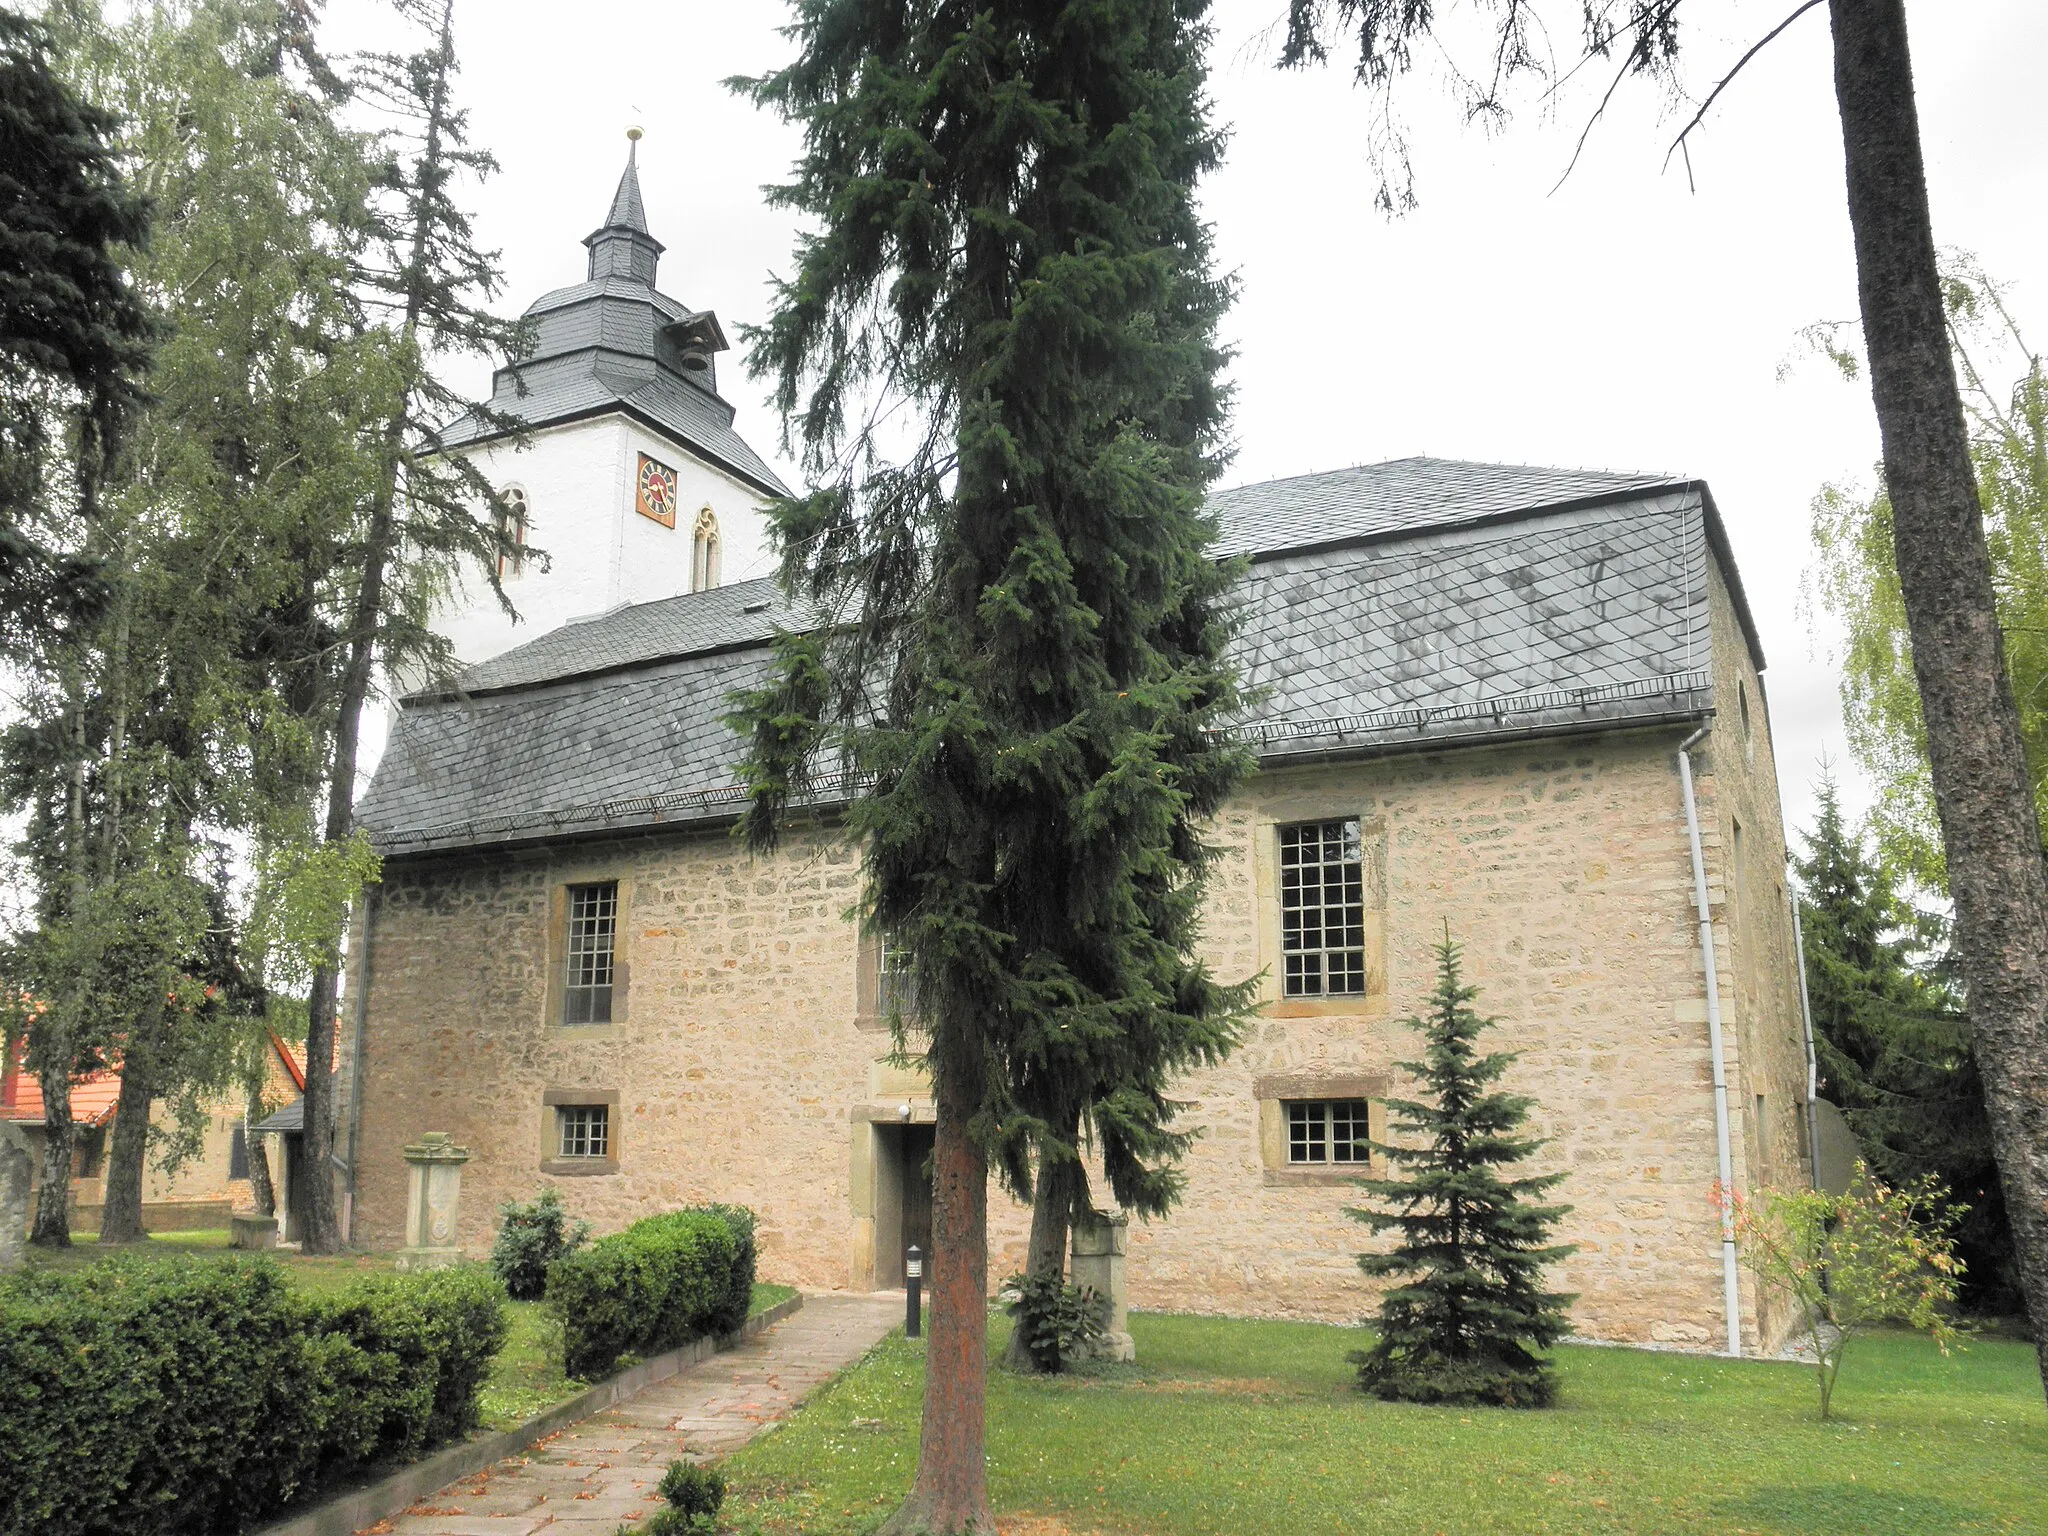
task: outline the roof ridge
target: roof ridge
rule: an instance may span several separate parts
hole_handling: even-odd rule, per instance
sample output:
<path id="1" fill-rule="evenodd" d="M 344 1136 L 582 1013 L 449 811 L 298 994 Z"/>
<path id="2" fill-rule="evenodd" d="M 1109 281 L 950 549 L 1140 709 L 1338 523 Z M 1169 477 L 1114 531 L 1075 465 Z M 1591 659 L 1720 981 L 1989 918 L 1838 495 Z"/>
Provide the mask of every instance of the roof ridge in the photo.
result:
<path id="1" fill-rule="evenodd" d="M 1693 478 L 1685 474 L 1656 470 L 1616 470 L 1437 456 L 1426 454 L 1411 454 L 1383 460 L 1362 462 L 1252 481 L 1213 490 L 1210 495 L 1227 495 L 1242 491 L 1406 465 L 1437 465 L 1462 468 L 1521 471 L 1548 475 L 1567 474 L 1597 476 L 1620 481 L 1651 480 L 1675 485 L 1687 483 Z"/>

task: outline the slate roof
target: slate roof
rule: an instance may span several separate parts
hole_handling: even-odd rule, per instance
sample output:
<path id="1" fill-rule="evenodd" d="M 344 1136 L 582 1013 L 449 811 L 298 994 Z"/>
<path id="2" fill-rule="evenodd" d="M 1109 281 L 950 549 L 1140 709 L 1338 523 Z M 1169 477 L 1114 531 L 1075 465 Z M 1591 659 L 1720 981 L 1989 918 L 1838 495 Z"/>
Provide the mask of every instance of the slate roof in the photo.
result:
<path id="1" fill-rule="evenodd" d="M 1214 493 L 1210 504 L 1222 523 L 1220 554 L 1270 554 L 1427 528 L 1445 528 L 1527 513 L 1532 508 L 1562 508 L 1610 500 L 1674 485 L 1672 476 L 1487 464 L 1418 457 L 1250 484 Z"/>
<path id="2" fill-rule="evenodd" d="M 572 622 L 470 669 L 462 679 L 462 690 L 471 695 L 605 672 L 648 660 L 738 649 L 767 642 L 779 628 L 801 627 L 805 616 L 780 594 L 772 578 L 760 578 L 693 594 L 620 607 L 607 614 Z"/>
<path id="3" fill-rule="evenodd" d="M 504 417 L 539 429 L 613 412 L 625 413 L 768 495 L 788 494 L 771 467 L 732 429 L 736 409 L 717 393 L 714 354 L 727 346 L 715 313 L 692 309 L 654 287 L 662 245 L 647 231 L 634 147 L 603 225 L 585 239 L 589 254 L 586 281 L 546 293 L 526 310 L 528 350 L 495 372 L 487 413 L 466 413 L 442 429 L 441 442 L 448 448 L 464 448 L 505 434 Z"/>
<path id="4" fill-rule="evenodd" d="M 250 1127 L 252 1134 L 285 1133 L 304 1133 L 304 1102 L 302 1096 Z"/>
<path id="5" fill-rule="evenodd" d="M 1263 700 L 1242 726 L 1270 764 L 1303 757 L 1439 748 L 1518 735 L 1575 732 L 1695 717 L 1710 706 L 1707 562 L 1718 560 L 1753 635 L 1706 487 L 1684 479 L 1405 460 L 1218 492 L 1223 550 L 1249 556 L 1238 658 Z M 385 753 L 358 819 L 387 854 L 634 829 L 732 813 L 741 797 L 731 769 L 740 744 L 723 721 L 729 694 L 766 676 L 768 636 L 804 621 L 764 580 L 626 608 L 562 628 L 472 670 L 458 694 L 406 699 Z"/>
<path id="6" fill-rule="evenodd" d="M 618 184 L 603 229 L 622 229 L 646 235 L 650 233 L 646 219 L 637 170 L 637 139 L 629 146 L 629 159 Z"/>

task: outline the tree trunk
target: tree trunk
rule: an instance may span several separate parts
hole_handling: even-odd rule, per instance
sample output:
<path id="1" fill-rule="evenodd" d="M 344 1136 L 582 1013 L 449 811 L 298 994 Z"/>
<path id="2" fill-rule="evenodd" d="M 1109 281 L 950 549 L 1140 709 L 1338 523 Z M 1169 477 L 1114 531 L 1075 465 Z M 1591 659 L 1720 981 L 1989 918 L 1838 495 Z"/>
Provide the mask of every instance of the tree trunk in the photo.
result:
<path id="1" fill-rule="evenodd" d="M 75 1136 L 69 1101 L 70 1078 L 68 1061 L 38 1074 L 45 1108 L 45 1124 L 41 1182 L 29 1241 L 39 1246 L 62 1249 L 71 1246 L 69 1223 L 71 1173 Z"/>
<path id="2" fill-rule="evenodd" d="M 325 829 L 327 842 L 344 840 L 351 831 L 362 712 L 368 699 L 376 661 L 388 568 L 397 543 L 395 508 L 407 429 L 417 390 L 408 382 L 384 431 L 385 458 L 366 537 L 363 571 L 355 599 L 349 657 L 340 686 L 336 741 Z M 309 997 L 303 1149 L 309 1165 L 302 1231 L 303 1252 L 329 1255 L 342 1248 L 331 1161 L 335 1126 L 334 1053 L 338 975 L 335 967 L 320 967 L 312 976 Z M 416 174 L 420 190 L 415 193 L 409 262 L 404 271 L 405 312 L 401 331 L 412 366 L 424 368 L 414 348 L 433 282 L 434 199 L 450 170 L 443 156 L 452 63 L 452 0 L 444 0 L 439 33 L 438 73 L 433 81 Z"/>
<path id="3" fill-rule="evenodd" d="M 934 1059 L 936 1106 L 930 1320 L 918 1473 L 909 1497 L 880 1529 L 879 1536 L 995 1536 L 996 1526 L 988 1503 L 984 1445 L 987 1359 L 987 1166 L 985 1154 L 972 1138 L 969 1123 L 975 1106 L 965 1089 L 980 1085 L 981 1071 Z"/>
<path id="4" fill-rule="evenodd" d="M 141 1219 L 149 1121 L 154 1096 L 146 1060 L 138 1062 L 124 1059 L 121 1086 L 106 1159 L 105 1197 L 99 1236 L 102 1245 L 139 1242 L 147 1236 Z M 147 1053 L 131 1053 L 144 1058 Z"/>
<path id="5" fill-rule="evenodd" d="M 1863 324 L 1894 524 L 1896 562 L 1909 629 L 1970 1009 L 1999 1168 L 2011 1214 L 2020 1273 L 2048 1387 L 2048 881 L 2017 714 L 2005 662 L 1981 507 L 1942 303 L 1912 80 L 1904 0 L 1829 0 Z"/>
<path id="6" fill-rule="evenodd" d="M 1054 1160 L 1041 1151 L 1034 1188 L 1032 1221 L 1027 1249 L 1026 1273 L 1033 1276 L 1050 1274 L 1064 1277 L 1072 1216 L 1086 1190 L 1086 1174 L 1078 1159 Z M 1013 1329 L 1001 1362 L 1009 1369 L 1034 1372 L 1037 1367 L 1024 1343 L 1022 1329 Z M 1070 1143 L 1077 1132 L 1071 1127 L 1067 1132 Z"/>
<path id="7" fill-rule="evenodd" d="M 164 1007 L 160 1001 L 132 1027 L 122 1058 L 121 1086 L 106 1161 L 105 1194 L 99 1240 L 104 1244 L 137 1242 L 147 1237 L 141 1220 L 150 1115 L 154 1099 L 165 1024 Z"/>
<path id="8" fill-rule="evenodd" d="M 276 1201 L 263 1138 L 256 1135 L 253 1128 L 263 1116 L 260 1094 L 252 1093 L 248 1099 L 243 1122 L 243 1134 L 253 1203 L 258 1216 L 272 1216 L 276 1215 Z"/>

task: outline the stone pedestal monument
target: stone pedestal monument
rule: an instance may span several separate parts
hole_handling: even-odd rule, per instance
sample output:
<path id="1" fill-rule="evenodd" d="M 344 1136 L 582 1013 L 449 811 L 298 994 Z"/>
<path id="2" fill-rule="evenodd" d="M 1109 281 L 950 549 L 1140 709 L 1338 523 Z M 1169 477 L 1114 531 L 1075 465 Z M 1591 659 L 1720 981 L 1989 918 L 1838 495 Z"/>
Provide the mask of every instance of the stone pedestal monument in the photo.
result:
<path id="1" fill-rule="evenodd" d="M 1071 1246 L 1070 1283 L 1077 1288 L 1090 1288 L 1110 1302 L 1105 1334 L 1096 1347 L 1096 1357 L 1116 1361 L 1134 1361 L 1136 1347 L 1129 1331 L 1126 1271 L 1128 1219 L 1123 1213 L 1096 1213 L 1074 1224 Z"/>
<path id="2" fill-rule="evenodd" d="M 0 1271 L 11 1269 L 21 1264 L 27 1245 L 27 1233 L 31 1216 L 31 1195 L 40 1149 L 27 1131 L 12 1121 L 0 1121 Z"/>
<path id="3" fill-rule="evenodd" d="M 461 1170 L 471 1155 L 467 1148 L 456 1146 L 447 1132 L 428 1132 L 418 1142 L 403 1148 L 409 1168 L 408 1208 L 405 1246 L 397 1253 L 395 1266 L 401 1273 L 447 1267 L 459 1261 L 462 1255 L 456 1239 Z"/>

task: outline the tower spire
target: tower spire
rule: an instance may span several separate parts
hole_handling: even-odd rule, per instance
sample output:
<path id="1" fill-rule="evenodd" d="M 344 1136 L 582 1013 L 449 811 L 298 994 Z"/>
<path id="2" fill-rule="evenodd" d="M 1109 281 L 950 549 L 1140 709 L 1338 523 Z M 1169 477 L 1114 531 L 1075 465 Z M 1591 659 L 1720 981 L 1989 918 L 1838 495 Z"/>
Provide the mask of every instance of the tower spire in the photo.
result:
<path id="1" fill-rule="evenodd" d="M 583 241 L 590 253 L 588 278 L 620 277 L 653 286 L 659 254 L 665 249 L 648 230 L 637 170 L 637 146 L 643 131 L 637 125 L 628 129 L 629 155 L 603 225 Z"/>

